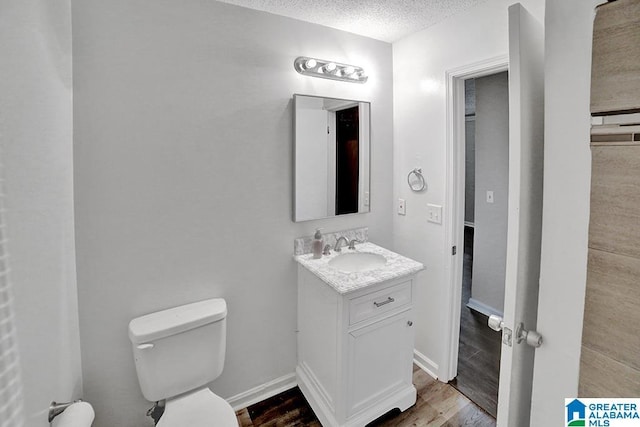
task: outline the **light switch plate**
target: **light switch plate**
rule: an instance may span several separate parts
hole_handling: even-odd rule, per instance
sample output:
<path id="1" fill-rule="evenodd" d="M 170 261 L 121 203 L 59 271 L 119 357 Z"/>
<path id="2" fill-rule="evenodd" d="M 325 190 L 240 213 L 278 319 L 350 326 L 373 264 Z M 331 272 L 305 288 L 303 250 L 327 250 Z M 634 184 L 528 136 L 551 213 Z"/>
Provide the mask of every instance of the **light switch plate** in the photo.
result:
<path id="1" fill-rule="evenodd" d="M 401 215 L 406 215 L 406 204 L 405 199 L 398 199 L 397 210 L 398 214 Z"/>
<path id="2" fill-rule="evenodd" d="M 487 191 L 486 194 L 486 202 L 489 203 L 494 203 L 494 192 L 492 191 Z"/>
<path id="3" fill-rule="evenodd" d="M 442 206 L 438 205 L 431 204 L 427 204 L 427 220 L 430 222 L 440 224 L 442 223 Z"/>

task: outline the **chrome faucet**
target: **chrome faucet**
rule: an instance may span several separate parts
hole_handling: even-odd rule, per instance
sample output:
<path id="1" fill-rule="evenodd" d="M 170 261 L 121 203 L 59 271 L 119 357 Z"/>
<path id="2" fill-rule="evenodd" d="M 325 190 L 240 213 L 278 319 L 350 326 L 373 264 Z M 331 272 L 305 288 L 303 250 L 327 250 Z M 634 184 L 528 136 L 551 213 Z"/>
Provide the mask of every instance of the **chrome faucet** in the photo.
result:
<path id="1" fill-rule="evenodd" d="M 344 236 L 340 236 L 336 242 L 334 249 L 334 251 L 339 252 L 341 252 L 341 249 L 340 242 L 344 241 L 346 246 L 347 245 L 349 250 L 355 250 L 355 244 L 358 243 L 363 243 L 363 242 L 357 239 L 353 239 L 350 241 Z"/>
<path id="2" fill-rule="evenodd" d="M 337 240 L 335 245 L 334 247 L 334 251 L 337 252 L 341 252 L 341 248 L 340 244 L 343 240 L 347 246 L 348 245 L 350 244 L 349 240 L 345 237 L 344 236 L 340 236 Z"/>

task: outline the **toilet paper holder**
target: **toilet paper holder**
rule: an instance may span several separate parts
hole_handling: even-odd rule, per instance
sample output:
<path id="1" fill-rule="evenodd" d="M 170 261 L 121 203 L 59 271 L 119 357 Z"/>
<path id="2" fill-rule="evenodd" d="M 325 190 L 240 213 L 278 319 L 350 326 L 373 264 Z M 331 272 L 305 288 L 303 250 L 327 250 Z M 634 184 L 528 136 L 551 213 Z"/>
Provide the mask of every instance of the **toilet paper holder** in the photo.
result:
<path id="1" fill-rule="evenodd" d="M 55 417 L 59 415 L 70 406 L 75 403 L 82 402 L 82 398 L 71 402 L 59 403 L 52 401 L 49 408 L 48 417 L 48 422 L 51 423 Z"/>

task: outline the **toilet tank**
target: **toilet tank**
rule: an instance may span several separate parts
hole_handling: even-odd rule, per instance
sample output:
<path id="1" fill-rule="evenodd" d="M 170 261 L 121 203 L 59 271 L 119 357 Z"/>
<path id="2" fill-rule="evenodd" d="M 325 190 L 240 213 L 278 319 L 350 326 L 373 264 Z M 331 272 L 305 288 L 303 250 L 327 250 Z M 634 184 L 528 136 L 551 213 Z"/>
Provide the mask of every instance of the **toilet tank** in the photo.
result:
<path id="1" fill-rule="evenodd" d="M 153 313 L 133 319 L 129 325 L 129 337 L 132 343 L 136 369 L 139 382 L 144 397 L 151 402 L 169 398 L 201 387 L 217 378 L 223 370 L 226 345 L 226 323 L 227 307 L 224 299 L 216 298 L 189 304 Z"/>

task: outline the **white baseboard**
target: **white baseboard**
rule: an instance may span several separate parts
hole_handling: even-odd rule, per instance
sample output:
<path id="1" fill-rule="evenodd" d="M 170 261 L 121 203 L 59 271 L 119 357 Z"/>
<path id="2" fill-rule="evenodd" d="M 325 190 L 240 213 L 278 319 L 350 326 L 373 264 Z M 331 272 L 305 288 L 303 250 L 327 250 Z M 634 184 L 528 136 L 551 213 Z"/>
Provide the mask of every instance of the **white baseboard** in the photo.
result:
<path id="1" fill-rule="evenodd" d="M 229 404 L 233 407 L 234 411 L 242 409 L 271 397 L 297 386 L 296 375 L 295 373 L 291 373 L 278 378 L 226 399 Z"/>
<path id="2" fill-rule="evenodd" d="M 414 349 L 414 363 L 424 371 L 435 379 L 438 379 L 436 372 L 438 372 L 438 365 L 431 360 L 426 356 L 418 351 Z"/>
<path id="3" fill-rule="evenodd" d="M 497 315 L 503 318 L 503 312 L 499 311 L 492 307 L 477 300 L 470 298 L 466 306 L 469 308 L 479 312 L 487 316 L 493 315 Z"/>

